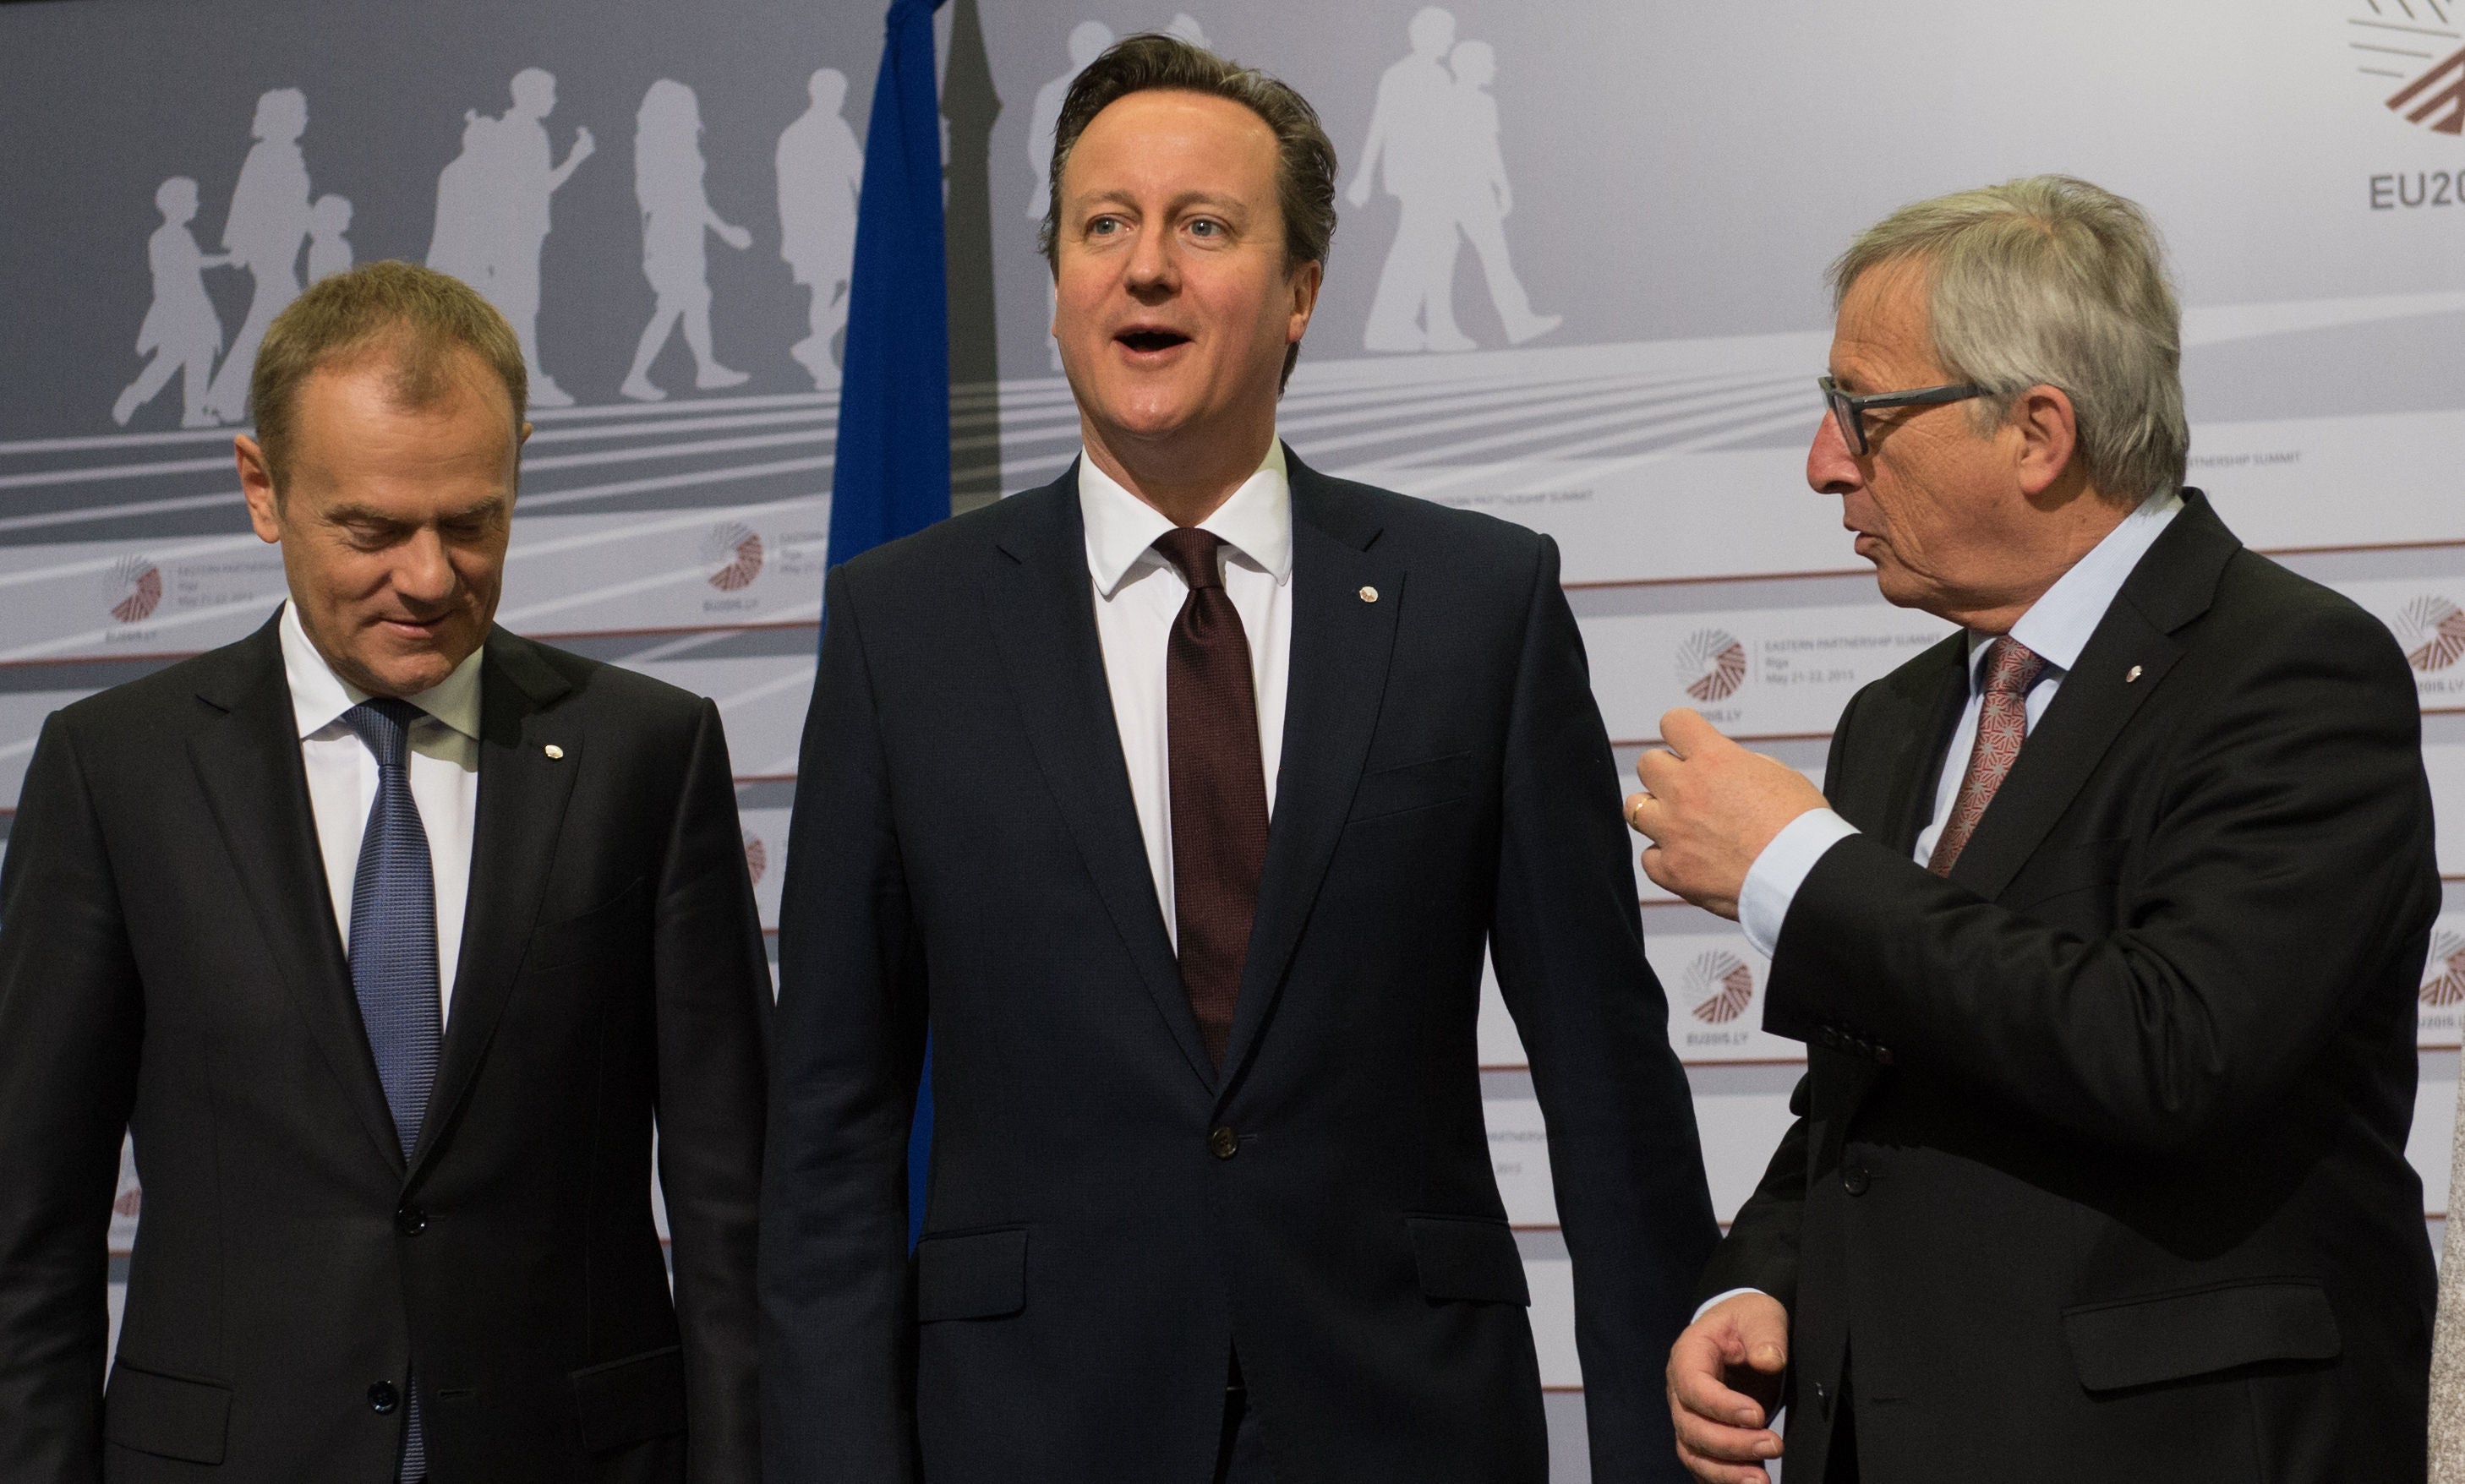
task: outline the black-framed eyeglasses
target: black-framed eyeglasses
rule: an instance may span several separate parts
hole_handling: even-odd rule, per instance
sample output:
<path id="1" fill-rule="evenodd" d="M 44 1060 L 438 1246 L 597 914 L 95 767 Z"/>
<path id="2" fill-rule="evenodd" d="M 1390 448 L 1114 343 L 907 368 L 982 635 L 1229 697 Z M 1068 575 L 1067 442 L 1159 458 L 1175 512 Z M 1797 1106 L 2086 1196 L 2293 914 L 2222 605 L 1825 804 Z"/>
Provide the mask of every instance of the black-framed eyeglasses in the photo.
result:
<path id="1" fill-rule="evenodd" d="M 1839 389 L 1830 375 L 1818 377 L 1818 385 L 1826 400 L 1827 406 L 1851 454 L 1861 456 L 1870 452 L 1862 416 L 1868 410 L 1945 404 L 1973 399 L 1987 394 L 1987 389 L 1973 384 L 1955 384 L 1899 391 L 1854 395 Z"/>

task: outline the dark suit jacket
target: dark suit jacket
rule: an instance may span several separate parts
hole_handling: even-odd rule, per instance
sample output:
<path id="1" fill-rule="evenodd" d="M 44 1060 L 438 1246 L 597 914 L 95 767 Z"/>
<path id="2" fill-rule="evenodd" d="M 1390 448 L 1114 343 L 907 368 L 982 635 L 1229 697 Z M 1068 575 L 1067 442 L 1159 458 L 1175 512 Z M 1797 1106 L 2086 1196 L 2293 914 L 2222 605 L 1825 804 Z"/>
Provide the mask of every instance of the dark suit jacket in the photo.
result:
<path id="1" fill-rule="evenodd" d="M 1765 1028 L 1812 1043 L 1792 1128 L 1705 1276 L 1704 1293 L 1751 1284 L 1791 1305 L 1795 1372 L 1787 1455 L 1789 1484 L 1818 1479 L 1845 1374 L 1866 1477 L 1895 1480 L 2419 1480 L 2434 1282 L 2416 1178 L 2403 1152 L 2413 1109 L 2415 989 L 2439 896 L 2414 686 L 2391 635 L 2350 602 L 2243 549 L 2197 493 L 2129 576 L 1945 881 L 1910 858 L 1965 693 L 1965 638 L 1956 635 L 1854 697 L 1834 736 L 1826 784 L 1834 807 L 1864 832 L 1825 854 L 1791 905 L 1772 965 Z"/>
<path id="2" fill-rule="evenodd" d="M 1485 941 L 1531 1055 L 1574 1274 L 1597 1478 L 1677 1477 L 1659 1375 L 1714 1234 L 1686 1082 L 1667 1045 L 1664 996 L 1645 961 L 1616 780 L 1551 543 L 1524 529 L 1317 475 L 1295 458 L 1290 697 L 1264 876 L 1224 1071 L 1211 1067 L 1187 1002 L 1142 843 L 1095 626 L 1075 475 L 851 561 L 831 576 L 822 669 L 806 736 L 783 919 L 781 1022 L 762 1238 L 766 1451 L 776 1484 L 915 1479 L 956 1484 L 1210 1478 L 1234 1346 L 1282 1481 L 1542 1481 L 1546 1446 L 1523 1270 L 1491 1171 L 1477 1069 L 1476 1020 Z M 912 1094 L 930 1026 L 936 1115 L 925 1233 L 910 1267 L 903 1184 Z"/>
<path id="3" fill-rule="evenodd" d="M 468 913 L 439 1069 L 419 1144 L 406 1169 L 360 1021 L 322 863 L 275 625 L 249 638 L 73 705 L 49 719 L 28 773 L 0 888 L 0 1479 L 34 1481 L 391 1481 L 402 1439 L 403 1412 L 374 1410 L 369 1388 L 418 1368 L 433 1477 L 453 1481 L 740 1480 L 757 1468 L 753 1263 L 769 993 L 719 719 L 711 704 L 659 683 L 495 631 L 483 659 L 480 782 Z M 116 1362 L 105 1393 L 105 1234 L 123 1128 L 132 1132 L 145 1200 Z M 649 1199 L 655 1113 L 676 1264 L 673 1306 Z"/>

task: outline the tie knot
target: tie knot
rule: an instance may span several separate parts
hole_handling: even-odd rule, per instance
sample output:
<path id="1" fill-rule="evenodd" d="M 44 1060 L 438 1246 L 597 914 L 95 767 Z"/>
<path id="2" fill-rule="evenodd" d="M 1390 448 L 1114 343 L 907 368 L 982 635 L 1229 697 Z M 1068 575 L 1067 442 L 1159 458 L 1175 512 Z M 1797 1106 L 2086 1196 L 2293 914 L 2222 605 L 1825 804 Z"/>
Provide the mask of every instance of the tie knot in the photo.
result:
<path id="1" fill-rule="evenodd" d="M 1988 647 L 1984 689 L 1990 694 L 2027 694 L 2047 667 L 2044 659 L 2007 634 L 1994 639 Z"/>
<path id="2" fill-rule="evenodd" d="M 1152 544 L 1178 572 L 1190 589 L 1220 588 L 1224 586 L 1215 553 L 1223 544 L 1221 538 L 1199 528 L 1176 528 L 1159 537 Z"/>
<path id="3" fill-rule="evenodd" d="M 382 768 L 403 768 L 407 761 L 409 729 L 425 712 L 404 699 L 381 697 L 358 704 L 345 713 L 343 719 L 369 748 Z"/>

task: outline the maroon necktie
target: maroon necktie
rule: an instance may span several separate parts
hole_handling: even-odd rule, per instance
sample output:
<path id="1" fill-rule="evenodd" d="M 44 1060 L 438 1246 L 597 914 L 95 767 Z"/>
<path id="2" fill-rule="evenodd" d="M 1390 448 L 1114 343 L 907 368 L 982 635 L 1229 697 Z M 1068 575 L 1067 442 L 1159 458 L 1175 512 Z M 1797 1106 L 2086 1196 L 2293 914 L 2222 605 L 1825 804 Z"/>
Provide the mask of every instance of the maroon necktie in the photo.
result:
<path id="1" fill-rule="evenodd" d="M 1927 863 L 1934 875 L 1947 875 L 2018 757 L 2027 733 L 2026 705 L 2028 692 L 2046 670 L 2046 661 L 2006 634 L 1991 641 L 1986 653 L 1984 689 L 1974 747 L 1946 825 Z"/>
<path id="2" fill-rule="evenodd" d="M 1222 540 L 1203 530 L 1185 528 L 1165 533 L 1153 544 L 1180 574 L 1189 589 L 1170 633 L 1166 662 L 1167 736 L 1178 957 L 1184 986 L 1212 1063 L 1222 1067 L 1263 872 L 1269 823 L 1251 655 L 1240 618 L 1224 587 L 1217 556 Z"/>

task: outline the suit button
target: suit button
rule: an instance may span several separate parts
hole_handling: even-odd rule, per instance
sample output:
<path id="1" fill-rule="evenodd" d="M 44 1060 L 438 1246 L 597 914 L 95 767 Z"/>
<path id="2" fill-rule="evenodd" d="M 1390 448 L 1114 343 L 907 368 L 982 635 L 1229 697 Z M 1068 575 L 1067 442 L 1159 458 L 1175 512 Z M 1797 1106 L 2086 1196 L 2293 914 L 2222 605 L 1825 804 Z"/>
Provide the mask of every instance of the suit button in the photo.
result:
<path id="1" fill-rule="evenodd" d="M 389 1381 L 381 1381 L 371 1384 L 366 1391 L 368 1403 L 372 1410 L 380 1414 L 390 1414 L 396 1410 L 400 1403 L 400 1393 L 395 1384 Z"/>
<path id="2" fill-rule="evenodd" d="M 1851 1197 L 1861 1196 L 1869 1189 L 1871 1182 L 1870 1172 L 1862 1165 L 1854 1164 L 1844 1167 L 1841 1177 L 1843 1187 Z"/>
<path id="3" fill-rule="evenodd" d="M 1231 1160 L 1238 1151 L 1238 1140 L 1234 1131 L 1228 1126 L 1217 1126 L 1209 1135 L 1209 1149 L 1218 1160 Z"/>
<path id="4" fill-rule="evenodd" d="M 1819 1381 L 1814 1384 L 1814 1392 L 1821 1414 L 1828 1419 L 1831 1415 L 1832 1408 L 1832 1397 L 1825 1384 Z"/>
<path id="5" fill-rule="evenodd" d="M 1825 1027 L 1820 1033 L 1820 1044 L 1828 1049 L 1838 1049 L 1841 1042 L 1840 1032 L 1834 1028 Z"/>
<path id="6" fill-rule="evenodd" d="M 1888 1067 L 1894 1064 L 1894 1055 L 1888 1047 L 1877 1046 L 1874 1050 L 1874 1059 L 1880 1065 Z"/>
<path id="7" fill-rule="evenodd" d="M 399 1231 L 406 1236 L 415 1236 L 427 1229 L 428 1220 L 425 1212 L 417 1206 L 406 1203 L 395 1212 L 395 1223 Z"/>

